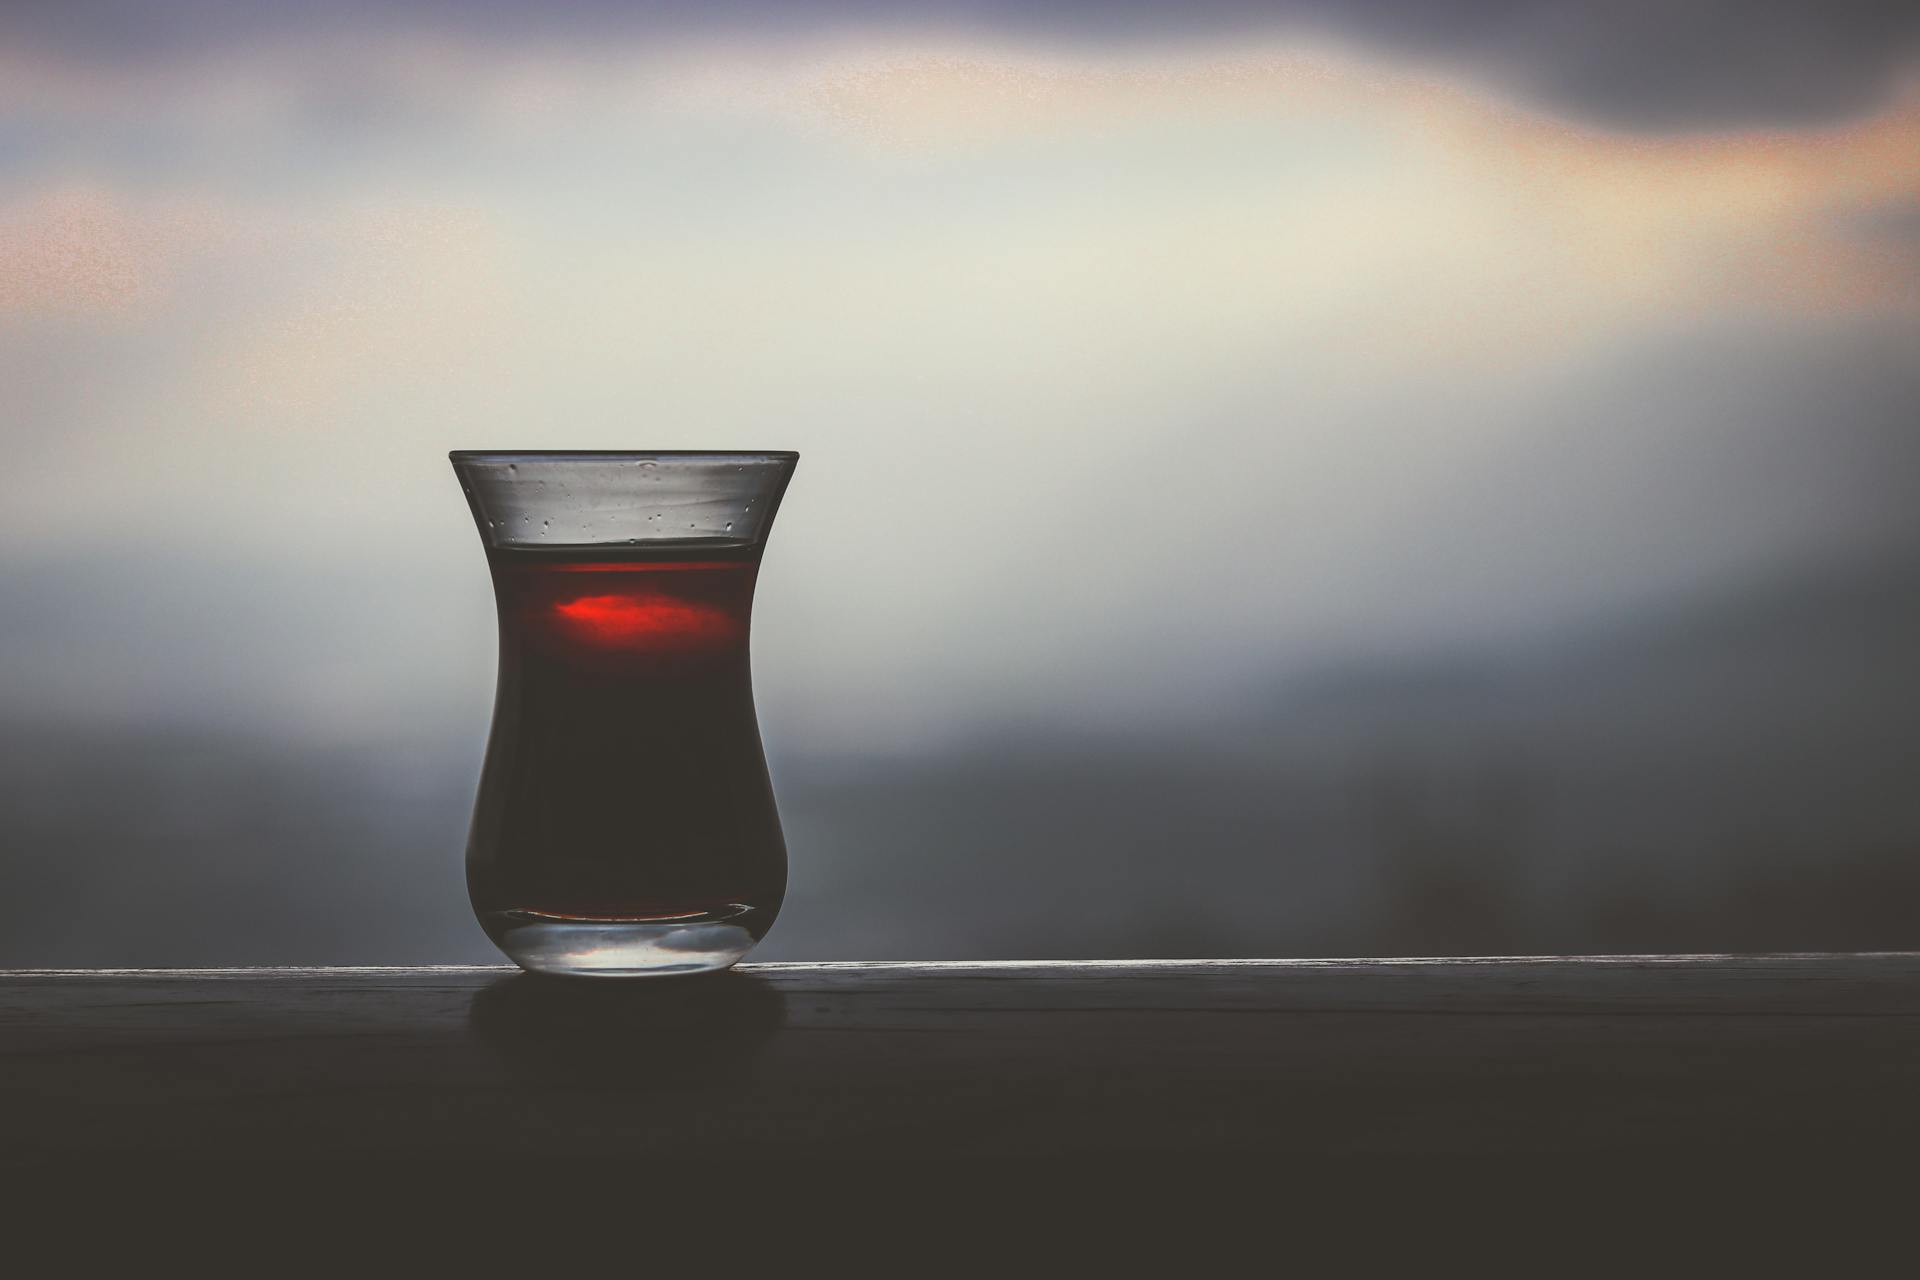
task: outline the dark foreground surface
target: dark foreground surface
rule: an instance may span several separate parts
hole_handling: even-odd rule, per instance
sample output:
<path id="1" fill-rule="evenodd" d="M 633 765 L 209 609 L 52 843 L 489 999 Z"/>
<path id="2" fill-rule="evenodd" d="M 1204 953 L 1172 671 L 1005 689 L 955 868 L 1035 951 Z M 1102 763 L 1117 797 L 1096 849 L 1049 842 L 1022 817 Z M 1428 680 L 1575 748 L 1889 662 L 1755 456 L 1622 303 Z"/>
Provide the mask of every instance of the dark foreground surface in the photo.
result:
<path id="1" fill-rule="evenodd" d="M 499 968 L 0 972 L 0 1163 L 96 1160 L 487 1161 L 492 1166 L 608 1159 L 640 1173 L 717 1162 L 874 1158 L 1127 1161 L 1398 1157 L 1763 1158 L 1789 1154 L 1903 1161 L 1920 1137 L 1920 955 L 966 965 L 766 965 L 711 978 L 622 983 L 537 979 Z"/>

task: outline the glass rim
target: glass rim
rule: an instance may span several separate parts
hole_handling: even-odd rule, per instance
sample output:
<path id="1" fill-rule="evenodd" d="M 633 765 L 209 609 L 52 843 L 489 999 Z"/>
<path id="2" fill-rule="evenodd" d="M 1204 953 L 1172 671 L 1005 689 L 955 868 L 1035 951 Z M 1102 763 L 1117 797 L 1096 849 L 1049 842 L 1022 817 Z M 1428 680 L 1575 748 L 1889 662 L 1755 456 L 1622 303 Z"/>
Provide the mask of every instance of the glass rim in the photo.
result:
<path id="1" fill-rule="evenodd" d="M 646 450 L 480 450 L 463 449 L 449 451 L 450 461 L 485 461 L 494 459 L 559 461 L 589 459 L 740 459 L 747 458 L 786 461 L 799 459 L 798 451 L 774 450 L 696 450 L 674 449 Z"/>

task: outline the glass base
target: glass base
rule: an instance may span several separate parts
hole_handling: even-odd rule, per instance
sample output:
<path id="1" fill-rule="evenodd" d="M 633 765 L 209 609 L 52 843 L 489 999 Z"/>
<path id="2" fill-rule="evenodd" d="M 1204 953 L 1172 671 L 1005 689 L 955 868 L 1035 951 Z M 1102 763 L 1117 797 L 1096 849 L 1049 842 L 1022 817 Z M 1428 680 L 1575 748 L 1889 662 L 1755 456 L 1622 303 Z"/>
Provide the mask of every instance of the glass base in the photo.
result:
<path id="1" fill-rule="evenodd" d="M 760 939 L 746 924 L 761 913 L 744 906 L 733 912 L 650 920 L 608 920 L 574 919 L 521 911 L 489 912 L 481 920 L 491 939 L 517 964 L 532 973 L 587 977 L 636 977 L 698 974 L 726 969 L 741 960 Z"/>

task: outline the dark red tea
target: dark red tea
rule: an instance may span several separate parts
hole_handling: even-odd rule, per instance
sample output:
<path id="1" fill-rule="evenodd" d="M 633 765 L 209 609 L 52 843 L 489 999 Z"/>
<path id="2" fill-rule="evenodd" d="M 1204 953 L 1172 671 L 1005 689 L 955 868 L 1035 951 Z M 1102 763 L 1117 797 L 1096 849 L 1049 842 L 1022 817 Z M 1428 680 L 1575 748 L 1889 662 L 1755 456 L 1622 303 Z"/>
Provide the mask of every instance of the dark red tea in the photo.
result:
<path id="1" fill-rule="evenodd" d="M 469 887 L 476 911 L 491 934 L 546 925 L 722 924 L 762 937 L 779 907 L 786 885 L 786 854 L 754 714 L 748 656 L 749 619 L 760 547 L 711 539 L 620 547 L 494 548 L 488 552 L 500 616 L 499 678 L 494 726 L 469 851 Z"/>

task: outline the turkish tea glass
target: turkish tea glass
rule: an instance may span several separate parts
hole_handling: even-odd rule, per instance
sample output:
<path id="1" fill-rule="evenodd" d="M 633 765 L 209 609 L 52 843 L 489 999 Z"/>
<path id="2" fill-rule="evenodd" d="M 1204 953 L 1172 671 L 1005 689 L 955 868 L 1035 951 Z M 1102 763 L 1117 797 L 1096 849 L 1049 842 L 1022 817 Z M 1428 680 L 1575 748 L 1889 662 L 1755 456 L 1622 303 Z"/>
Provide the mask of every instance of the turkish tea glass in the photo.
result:
<path id="1" fill-rule="evenodd" d="M 512 960 L 531 972 L 591 976 L 684 974 L 725 968 L 740 960 L 768 931 L 785 895 L 786 853 L 756 720 L 749 665 L 750 610 L 762 550 L 799 455 L 789 452 L 456 452 L 450 455 L 486 548 L 499 616 L 497 702 L 467 852 L 469 895 L 483 929 Z"/>

